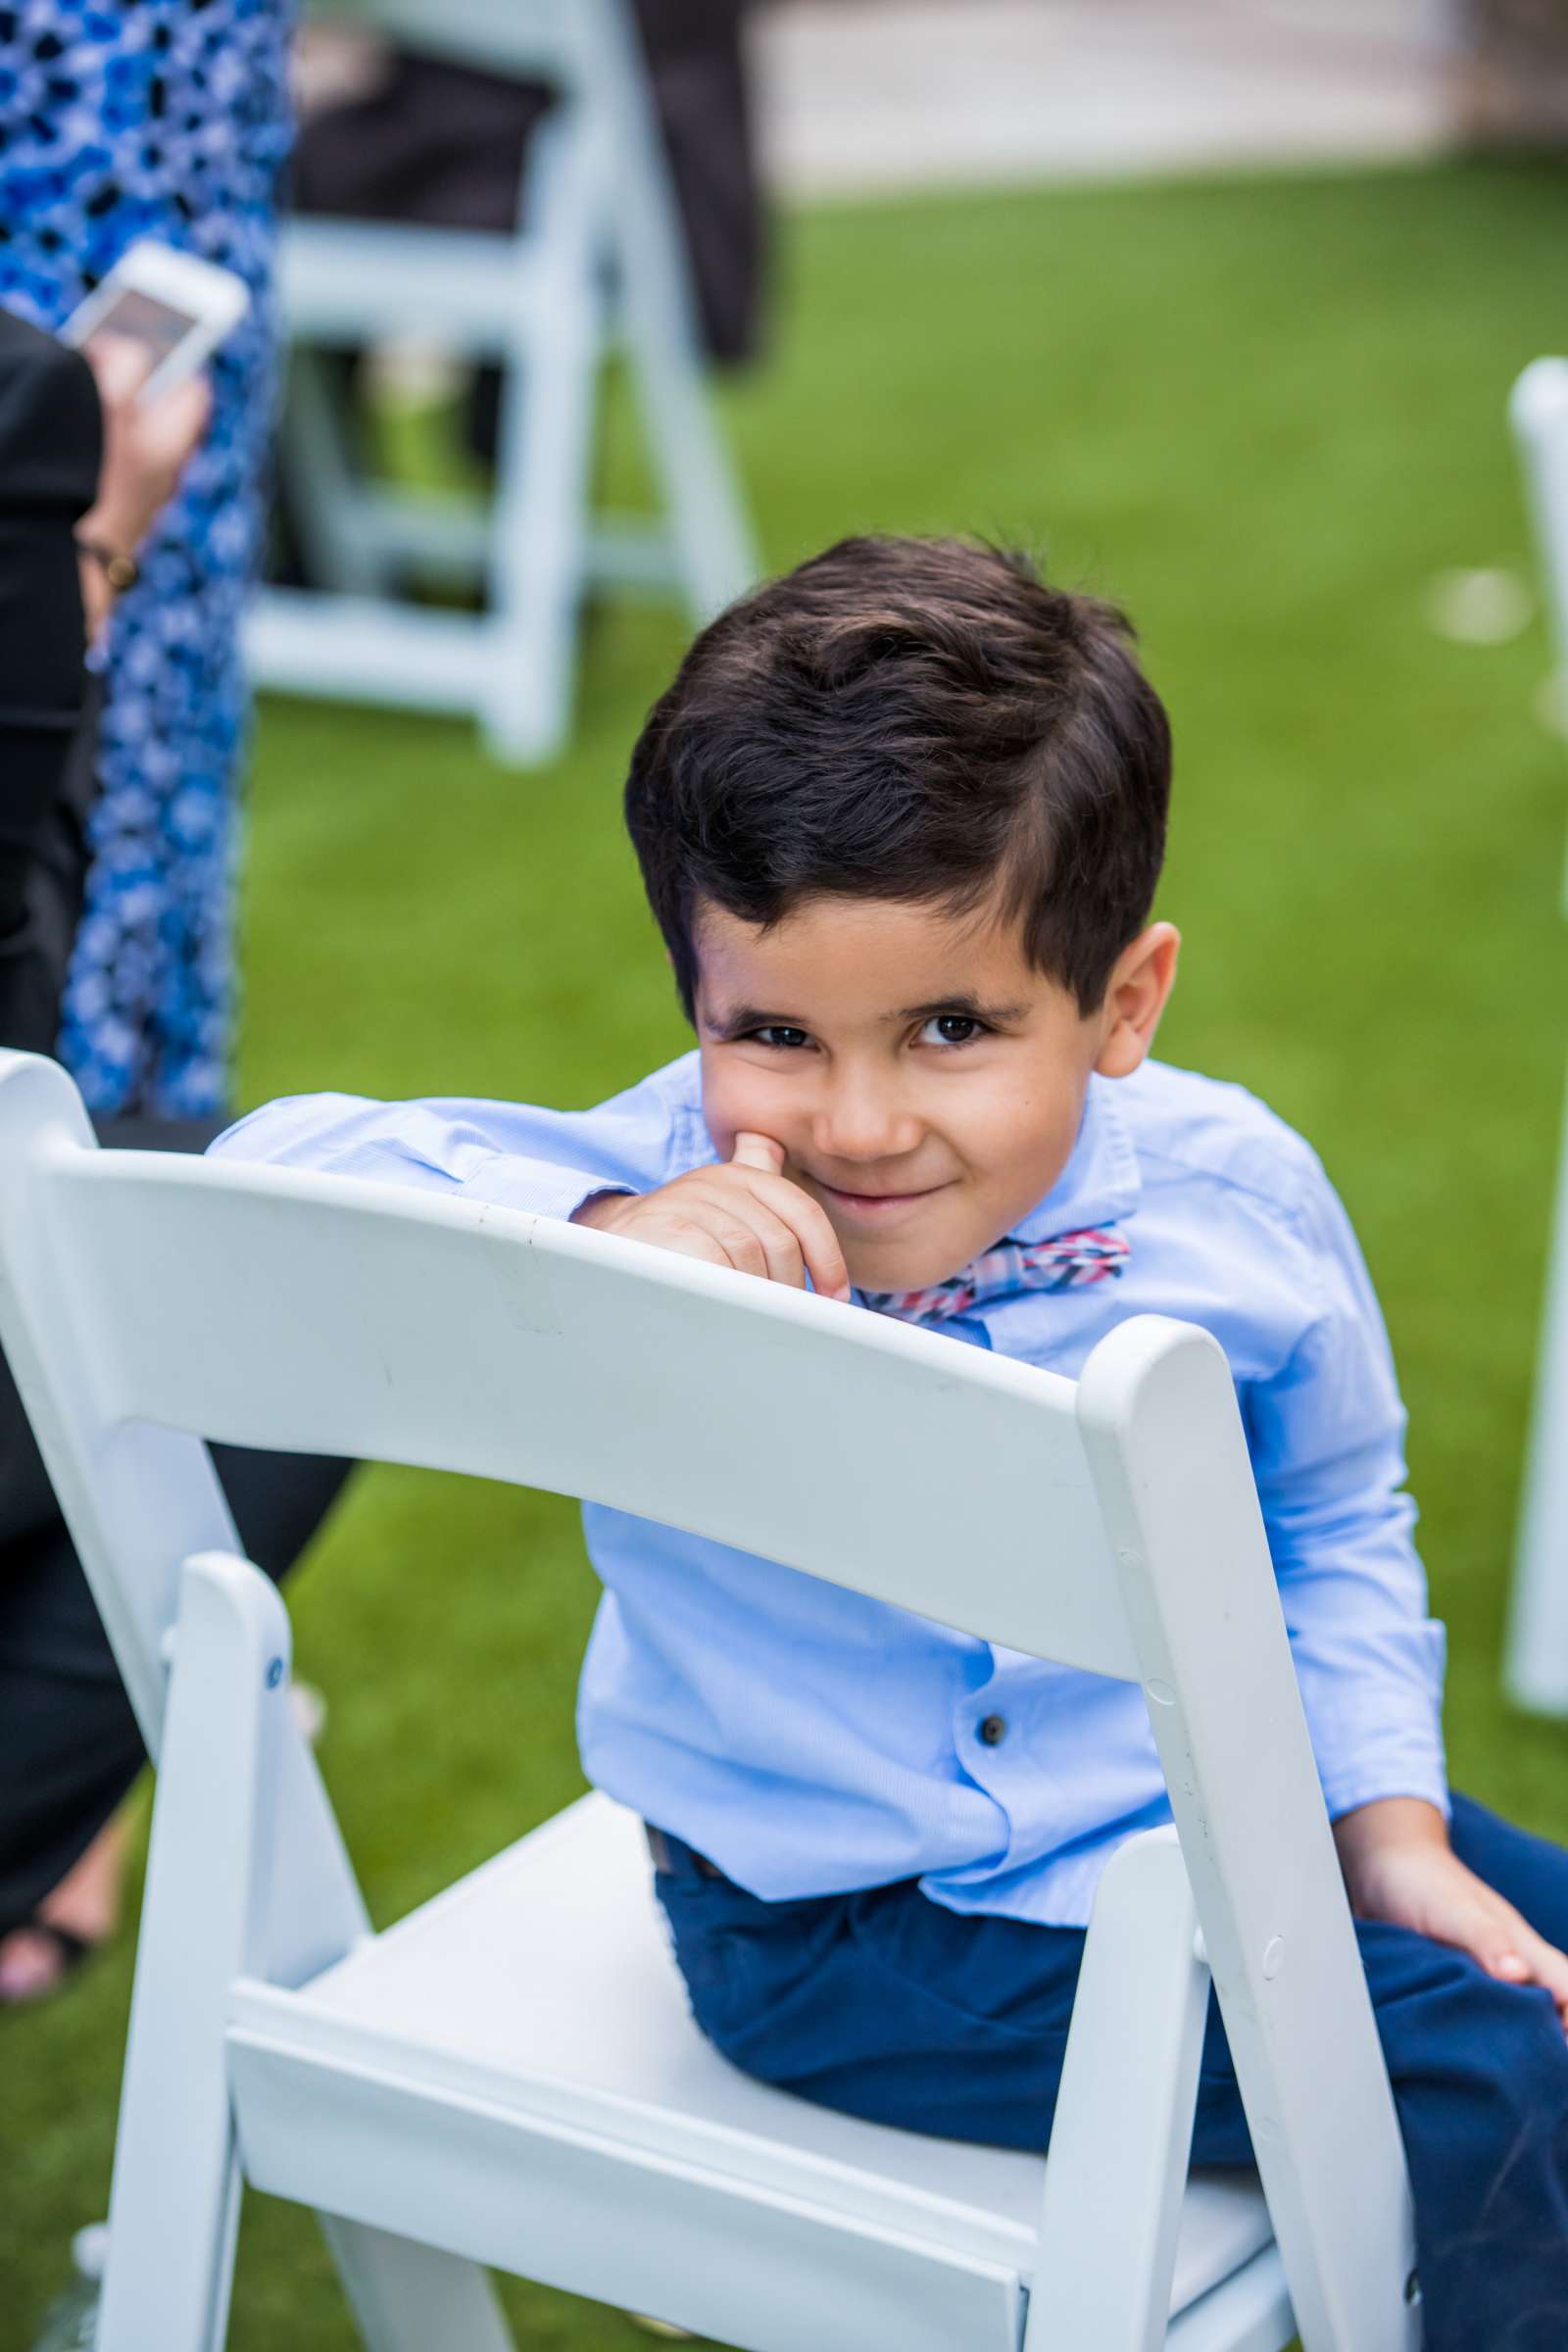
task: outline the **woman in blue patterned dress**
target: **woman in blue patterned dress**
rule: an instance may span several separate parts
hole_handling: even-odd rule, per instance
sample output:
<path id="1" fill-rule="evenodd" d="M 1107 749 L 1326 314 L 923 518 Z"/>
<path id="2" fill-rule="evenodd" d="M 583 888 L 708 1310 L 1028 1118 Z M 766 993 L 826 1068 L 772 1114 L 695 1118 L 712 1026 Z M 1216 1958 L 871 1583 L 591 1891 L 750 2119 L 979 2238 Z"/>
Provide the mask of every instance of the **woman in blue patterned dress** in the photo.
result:
<path id="1" fill-rule="evenodd" d="M 231 934 L 236 795 L 248 716 L 237 631 L 258 550 L 260 498 L 273 389 L 272 266 L 279 178 L 288 148 L 288 0 L 25 0 L 0 8 L 0 305 L 55 328 L 136 237 L 155 237 L 237 271 L 252 289 L 252 312 L 215 357 L 213 423 L 180 490 L 141 554 L 142 579 L 120 603 L 108 647 L 110 684 L 85 907 L 66 993 L 60 1053 L 95 1112 L 196 1117 L 223 1107 L 232 1004 Z"/>

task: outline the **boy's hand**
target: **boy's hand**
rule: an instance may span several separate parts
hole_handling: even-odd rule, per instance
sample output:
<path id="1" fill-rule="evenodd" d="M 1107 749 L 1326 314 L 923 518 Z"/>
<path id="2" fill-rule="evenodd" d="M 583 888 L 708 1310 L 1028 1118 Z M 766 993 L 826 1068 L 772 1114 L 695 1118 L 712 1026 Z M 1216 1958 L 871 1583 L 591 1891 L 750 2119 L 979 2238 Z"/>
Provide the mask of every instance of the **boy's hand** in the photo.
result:
<path id="1" fill-rule="evenodd" d="M 1568 1957 L 1536 1933 L 1511 1904 L 1481 1881 L 1452 1852 L 1442 1814 L 1421 1800 L 1397 1798 L 1375 1801 L 1339 1818 L 1333 1829 L 1353 1911 L 1360 1917 L 1404 1927 L 1469 1953 L 1493 1978 L 1518 1985 L 1541 1984 L 1550 1993 L 1568 2031 Z"/>
<path id="2" fill-rule="evenodd" d="M 731 1162 L 697 1168 L 648 1195 L 596 1194 L 578 1208 L 572 1221 L 803 1289 L 808 1272 L 817 1294 L 842 1299 L 850 1296 L 849 1274 L 833 1228 L 823 1208 L 782 1174 L 783 1148 L 765 1136 L 738 1133 Z"/>

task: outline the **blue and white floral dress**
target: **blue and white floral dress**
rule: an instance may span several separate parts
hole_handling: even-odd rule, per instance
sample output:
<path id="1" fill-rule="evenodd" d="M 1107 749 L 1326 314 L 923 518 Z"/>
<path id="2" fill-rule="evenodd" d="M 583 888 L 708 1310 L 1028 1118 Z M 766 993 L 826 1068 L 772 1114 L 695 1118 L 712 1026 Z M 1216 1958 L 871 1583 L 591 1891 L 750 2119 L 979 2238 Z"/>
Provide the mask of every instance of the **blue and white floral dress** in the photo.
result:
<path id="1" fill-rule="evenodd" d="M 65 997 L 60 1052 L 94 1110 L 194 1117 L 222 1107 L 232 1008 L 232 913 L 238 783 L 248 715 L 237 630 L 257 553 L 273 387 L 272 267 L 279 183 L 289 142 L 286 0 L 0 0 L 0 302 L 46 327 L 57 326 L 133 239 L 152 236 L 235 270 L 252 288 L 253 310 L 213 362 L 214 415 L 209 436 L 142 556 L 142 581 L 120 601 L 109 639 L 110 702 L 103 732 L 86 903 Z"/>

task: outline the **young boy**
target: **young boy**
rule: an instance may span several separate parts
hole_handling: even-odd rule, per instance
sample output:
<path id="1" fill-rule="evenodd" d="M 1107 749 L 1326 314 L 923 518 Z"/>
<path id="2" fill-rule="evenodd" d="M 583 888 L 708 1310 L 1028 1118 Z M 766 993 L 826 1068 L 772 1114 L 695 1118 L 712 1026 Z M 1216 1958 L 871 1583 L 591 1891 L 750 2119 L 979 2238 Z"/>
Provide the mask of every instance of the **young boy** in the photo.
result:
<path id="1" fill-rule="evenodd" d="M 385 1106 L 339 1096 L 276 1103 L 232 1129 L 218 1151 L 408 1184 L 557 1215 L 898 1315 L 1072 1376 L 1117 1320 L 1147 1310 L 1199 1321 L 1221 1341 L 1235 1374 L 1301 1689 L 1407 2145 L 1432 2347 L 1560 2347 L 1568 2304 L 1568 1856 L 1446 1793 L 1440 1725 L 1443 1632 L 1428 1618 L 1401 1455 L 1402 1414 L 1379 1312 L 1346 1217 L 1310 1150 L 1245 1092 L 1147 1058 L 1177 967 L 1177 932 L 1148 918 L 1162 858 L 1170 770 L 1168 725 L 1116 612 L 1042 585 L 1020 560 L 957 542 L 848 541 L 737 605 L 699 637 L 633 752 L 626 815 L 698 1051 L 584 1114 L 454 1100 Z M 1033 2148 L 1047 2135 L 1095 1883 L 1113 1848 L 1169 1814 L 1139 1690 L 1009 1652 L 681 1533 L 590 1507 L 586 1536 L 606 1590 L 584 1671 L 578 1728 L 589 1777 L 653 1823 L 659 1884 L 699 2024 L 736 2064 L 811 2098 L 923 2131 Z M 1216 2012 L 1205 2047 L 1194 2161 L 1247 2162 L 1247 2129 Z"/>

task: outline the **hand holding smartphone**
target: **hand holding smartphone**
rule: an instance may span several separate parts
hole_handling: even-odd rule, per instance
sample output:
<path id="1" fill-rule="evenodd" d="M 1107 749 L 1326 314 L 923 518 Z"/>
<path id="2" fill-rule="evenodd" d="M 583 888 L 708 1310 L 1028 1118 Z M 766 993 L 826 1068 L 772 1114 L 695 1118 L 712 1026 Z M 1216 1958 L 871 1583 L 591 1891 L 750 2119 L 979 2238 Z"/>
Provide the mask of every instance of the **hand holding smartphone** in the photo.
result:
<path id="1" fill-rule="evenodd" d="M 62 340 L 83 351 L 97 379 L 103 415 L 104 442 L 97 496 L 76 529 L 89 641 L 101 637 L 114 594 L 135 584 L 138 551 L 156 515 L 168 501 L 206 427 L 211 406 L 210 386 L 200 372 L 208 357 L 248 309 L 249 291 L 236 274 L 148 240 L 132 246 L 66 323 Z"/>
<path id="2" fill-rule="evenodd" d="M 61 338 L 74 347 L 88 349 L 101 340 L 126 343 L 143 355 L 145 368 L 136 398 L 145 403 L 156 401 L 195 373 L 248 311 L 249 289 L 235 273 L 152 240 L 141 240 L 129 247 L 95 289 L 65 323 Z"/>

